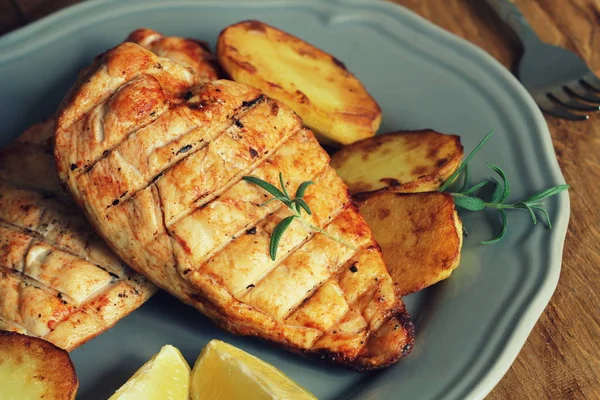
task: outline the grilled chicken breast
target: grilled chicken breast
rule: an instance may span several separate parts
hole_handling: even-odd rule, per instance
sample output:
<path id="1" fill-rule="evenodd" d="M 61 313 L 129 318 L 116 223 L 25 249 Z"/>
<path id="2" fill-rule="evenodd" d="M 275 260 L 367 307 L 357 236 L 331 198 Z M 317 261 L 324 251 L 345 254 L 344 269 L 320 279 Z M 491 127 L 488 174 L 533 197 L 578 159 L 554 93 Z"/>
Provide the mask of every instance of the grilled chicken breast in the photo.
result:
<path id="1" fill-rule="evenodd" d="M 35 125 L 10 145 L 0 150 L 0 329 L 19 332 L 43 338 L 64 349 L 70 350 L 101 333 L 144 303 L 157 289 L 147 279 L 128 268 L 104 243 L 93 231 L 70 197 L 60 186 L 55 170 L 51 144 L 54 122 Z"/>
<path id="2" fill-rule="evenodd" d="M 411 349 L 414 332 L 409 318 L 383 262 L 382 255 L 367 226 L 348 196 L 347 188 L 329 164 L 329 159 L 312 134 L 289 108 L 252 87 L 224 80 L 197 85 L 199 78 L 180 65 L 158 57 L 134 43 L 125 43 L 103 54 L 83 76 L 63 102 L 56 128 L 55 156 L 59 175 L 96 229 L 128 264 L 182 301 L 195 307 L 232 333 L 262 337 L 296 351 L 360 369 L 372 369 L 392 364 Z M 304 195 L 313 215 L 304 214 L 305 221 L 324 230 L 328 235 L 310 229 L 296 219 L 281 238 L 275 262 L 269 257 L 269 241 L 276 224 L 291 213 L 281 202 L 263 203 L 271 197 L 266 191 L 240 178 L 250 174 L 275 184 L 282 173 L 288 191 L 292 194 L 303 181 L 314 180 Z"/>

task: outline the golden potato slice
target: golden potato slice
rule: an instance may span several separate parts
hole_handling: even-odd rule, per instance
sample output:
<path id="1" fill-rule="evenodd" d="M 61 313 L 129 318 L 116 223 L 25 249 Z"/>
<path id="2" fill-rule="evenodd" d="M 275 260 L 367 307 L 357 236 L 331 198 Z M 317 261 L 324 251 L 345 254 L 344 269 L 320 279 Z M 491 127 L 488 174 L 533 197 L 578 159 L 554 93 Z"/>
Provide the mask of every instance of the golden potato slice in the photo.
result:
<path id="1" fill-rule="evenodd" d="M 379 127 L 381 120 L 381 109 L 357 78 L 347 70 L 344 64 L 331 55 L 294 36 L 258 21 L 244 21 L 225 28 L 219 36 L 217 46 L 217 58 L 224 70 L 236 81 L 248 84 L 262 90 L 269 96 L 283 102 L 300 115 L 306 125 L 314 131 L 321 142 L 331 145 L 352 143 L 358 140 L 373 136 Z"/>
<path id="2" fill-rule="evenodd" d="M 365 218 L 382 250 L 384 260 L 392 277 L 401 295 L 406 295 L 423 289 L 447 278 L 459 264 L 462 244 L 462 223 L 456 211 L 453 199 L 450 194 L 437 192 L 425 193 L 394 193 L 390 189 L 356 196 L 361 213 Z"/>
<path id="3" fill-rule="evenodd" d="M 0 399 L 36 400 L 43 399 L 61 400 L 74 399 L 79 385 L 73 365 L 67 352 L 42 339 L 28 336 L 14 332 L 0 331 Z"/>
<path id="4" fill-rule="evenodd" d="M 463 149 L 459 136 L 442 134 L 432 130 L 421 130 L 389 133 L 360 141 L 341 149 L 332 156 L 331 164 L 348 186 L 352 194 L 362 192 L 373 191 L 384 188 L 391 188 L 398 193 L 435 191 L 458 167 L 463 155 Z"/>

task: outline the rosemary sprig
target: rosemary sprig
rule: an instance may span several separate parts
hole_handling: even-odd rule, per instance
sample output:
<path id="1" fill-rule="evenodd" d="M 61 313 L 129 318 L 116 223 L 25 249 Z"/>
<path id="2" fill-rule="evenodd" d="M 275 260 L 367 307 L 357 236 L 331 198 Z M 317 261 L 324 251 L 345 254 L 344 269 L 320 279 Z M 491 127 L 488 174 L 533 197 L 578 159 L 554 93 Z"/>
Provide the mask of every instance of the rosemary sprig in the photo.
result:
<path id="1" fill-rule="evenodd" d="M 482 211 L 487 208 L 498 210 L 502 223 L 501 230 L 493 239 L 480 242 L 484 244 L 491 244 L 499 242 L 505 235 L 507 231 L 507 210 L 516 209 L 523 209 L 527 211 L 533 223 L 536 224 L 538 220 L 537 212 L 543 217 L 548 228 L 552 228 L 551 222 L 548 213 L 545 209 L 542 200 L 555 195 L 570 188 L 570 185 L 557 185 L 513 203 L 506 203 L 510 193 L 510 183 L 504 171 L 497 165 L 489 163 L 485 164 L 498 175 L 499 179 L 494 177 L 469 187 L 468 163 L 489 139 L 494 131 L 490 131 L 465 159 L 457 169 L 438 190 L 449 192 L 453 197 L 456 206 L 470 211 Z M 482 188 L 491 183 L 495 185 L 491 198 L 487 201 L 474 195 Z M 464 170 L 464 177 L 461 188 L 454 192 L 449 191 L 449 187 L 455 182 Z"/>
<path id="2" fill-rule="evenodd" d="M 302 209 L 309 215 L 313 214 L 303 197 L 308 187 L 315 182 L 309 181 L 305 181 L 299 185 L 293 198 L 290 197 L 285 186 L 283 176 L 279 172 L 279 181 L 281 189 L 270 183 L 260 178 L 253 176 L 244 176 L 242 179 L 250 183 L 257 185 L 272 195 L 274 197 L 261 204 L 261 207 L 273 201 L 280 201 L 291 210 L 292 215 L 281 220 L 274 229 L 271 235 L 269 249 L 269 253 L 272 260 L 275 260 L 280 240 L 284 233 L 294 220 L 298 221 L 305 227 L 313 231 L 318 232 L 329 238 L 350 248 L 356 250 L 354 246 L 340 238 L 333 235 L 320 228 L 306 222 L 302 217 Z"/>

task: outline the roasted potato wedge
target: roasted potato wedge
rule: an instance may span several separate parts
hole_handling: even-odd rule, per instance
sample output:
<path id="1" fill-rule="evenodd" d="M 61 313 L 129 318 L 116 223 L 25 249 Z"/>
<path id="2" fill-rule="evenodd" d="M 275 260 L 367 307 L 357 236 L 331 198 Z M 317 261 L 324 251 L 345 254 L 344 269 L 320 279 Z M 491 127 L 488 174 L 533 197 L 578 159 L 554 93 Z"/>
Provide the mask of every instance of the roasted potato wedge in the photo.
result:
<path id="1" fill-rule="evenodd" d="M 378 190 L 384 188 L 391 188 L 395 192 L 424 192 L 437 190 L 444 181 L 459 167 L 463 154 L 463 149 L 459 136 L 442 134 L 432 130 L 421 130 L 390 133 L 369 138 L 344 147 L 333 155 L 331 164 L 348 186 L 351 194 Z"/>
<path id="2" fill-rule="evenodd" d="M 462 223 L 456 211 L 453 199 L 450 194 L 437 192 L 425 193 L 395 193 L 389 189 L 376 192 L 364 193 L 356 197 L 360 212 L 365 218 L 382 250 L 384 260 L 400 294 L 405 295 L 416 292 L 447 278 L 459 264 L 462 244 Z"/>
<path id="3" fill-rule="evenodd" d="M 331 55 L 294 36 L 258 21 L 244 21 L 225 28 L 219 35 L 217 46 L 217 57 L 220 64 L 233 80 L 248 84 L 262 90 L 269 96 L 283 102 L 295 111 L 303 120 L 305 125 L 312 129 L 322 143 L 330 145 L 348 144 L 374 135 L 379 127 L 381 120 L 381 111 L 379 106 L 356 77 L 345 68 L 344 64 Z"/>
<path id="4" fill-rule="evenodd" d="M 79 385 L 73 364 L 67 352 L 42 339 L 28 336 L 14 332 L 0 331 L 0 399 L 13 400 L 35 400 L 44 399 L 61 400 L 74 399 Z"/>

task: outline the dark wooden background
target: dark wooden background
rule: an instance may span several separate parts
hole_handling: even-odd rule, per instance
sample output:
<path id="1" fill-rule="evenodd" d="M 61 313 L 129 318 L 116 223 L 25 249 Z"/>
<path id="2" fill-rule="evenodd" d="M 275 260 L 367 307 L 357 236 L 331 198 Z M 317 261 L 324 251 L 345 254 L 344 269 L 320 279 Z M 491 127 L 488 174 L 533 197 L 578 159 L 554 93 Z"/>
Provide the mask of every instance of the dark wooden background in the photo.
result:
<path id="1" fill-rule="evenodd" d="M 571 219 L 565 247 L 562 273 L 557 290 L 520 354 L 507 374 L 487 398 L 492 400 L 507 399 L 600 399 L 600 112 L 586 122 L 572 122 L 547 117 L 557 156 L 567 182 L 571 184 Z M 571 49 L 584 58 L 600 77 L 600 0 L 514 0 L 543 40 Z M 412 10 L 445 29 L 470 41 L 484 49 L 506 66 L 511 68 L 520 53 L 518 44 L 482 0 L 391 0 Z M 59 9 L 78 2 L 77 0 L 0 0 L 0 34 L 13 30 Z"/>

